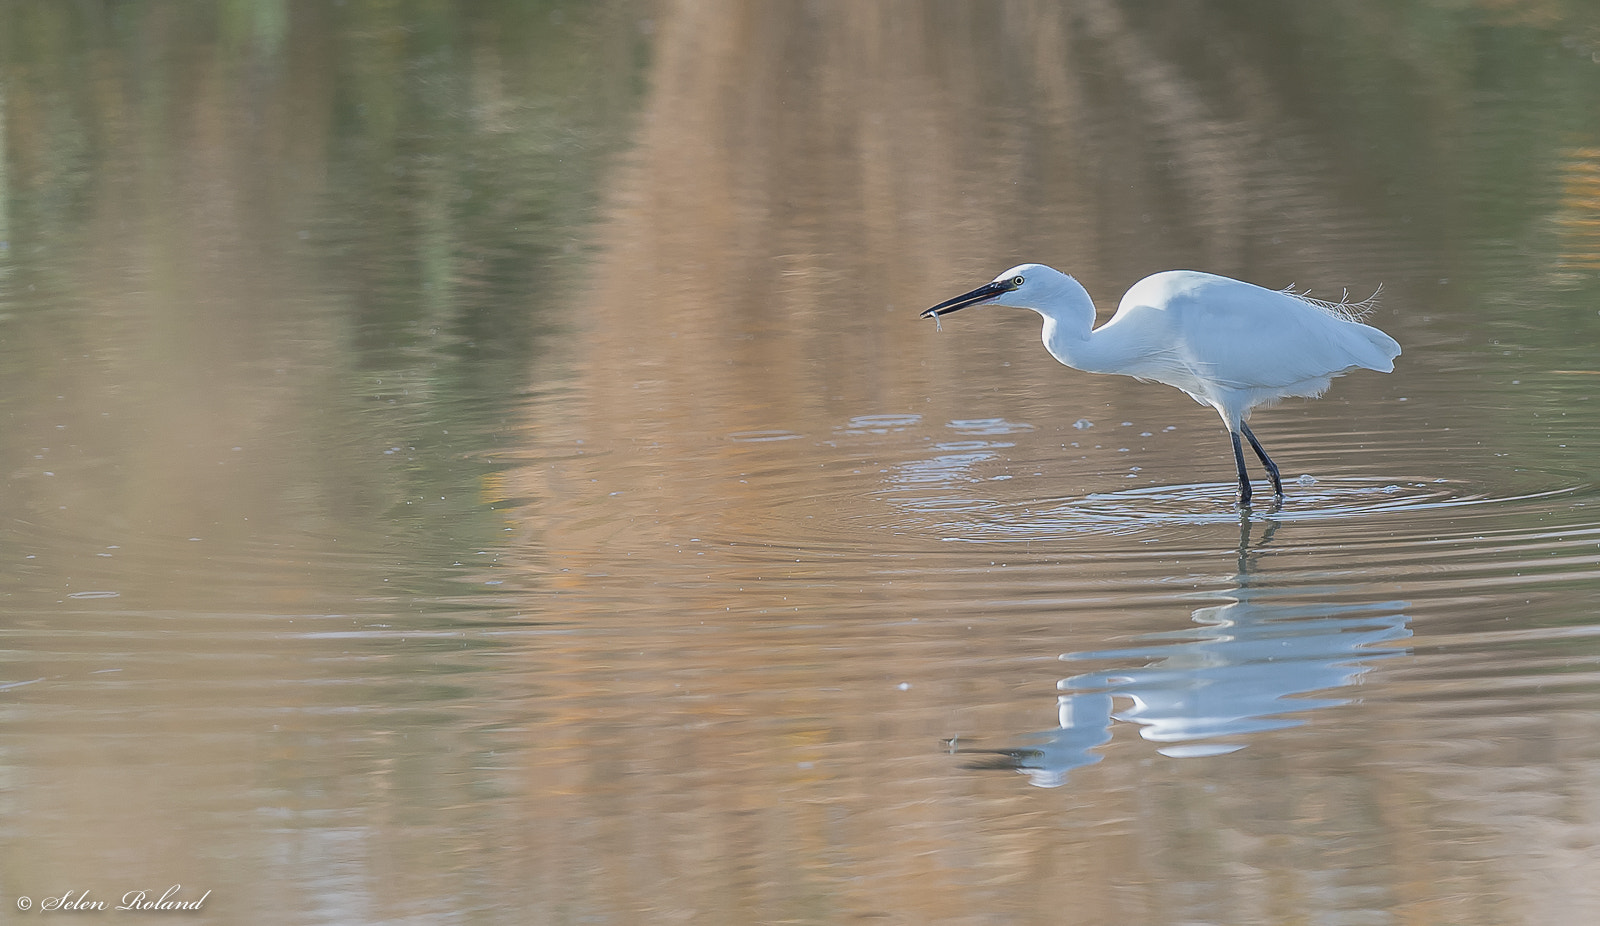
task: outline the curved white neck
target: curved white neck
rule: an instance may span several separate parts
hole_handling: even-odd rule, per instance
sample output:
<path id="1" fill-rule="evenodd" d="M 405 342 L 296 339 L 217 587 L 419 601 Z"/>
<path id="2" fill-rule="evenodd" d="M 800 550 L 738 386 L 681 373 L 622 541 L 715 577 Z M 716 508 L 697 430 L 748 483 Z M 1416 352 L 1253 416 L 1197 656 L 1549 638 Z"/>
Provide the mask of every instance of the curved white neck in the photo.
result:
<path id="1" fill-rule="evenodd" d="M 1042 338 L 1045 347 L 1059 362 L 1086 372 L 1123 373 L 1145 352 L 1136 345 L 1125 344 L 1115 331 L 1104 326 L 1094 330 L 1095 308 L 1090 295 L 1075 279 L 1062 275 L 1048 301 L 1053 305 L 1049 310 L 1034 308 L 1044 319 Z"/>

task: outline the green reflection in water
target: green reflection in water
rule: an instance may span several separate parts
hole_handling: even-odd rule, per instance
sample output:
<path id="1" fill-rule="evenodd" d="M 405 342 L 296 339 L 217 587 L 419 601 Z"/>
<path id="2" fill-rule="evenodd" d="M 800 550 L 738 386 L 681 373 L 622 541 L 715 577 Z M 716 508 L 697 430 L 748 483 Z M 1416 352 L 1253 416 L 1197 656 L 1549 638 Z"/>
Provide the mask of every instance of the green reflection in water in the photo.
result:
<path id="1" fill-rule="evenodd" d="M 607 157 L 620 146 L 641 93 L 647 34 L 635 3 L 142 3 L 111 5 L 0 3 L 0 117 L 5 145 L 0 263 L 0 389 L 9 425 L 0 441 L 0 466 L 15 482 L 0 508 L 17 521 L 71 534 L 259 539 L 288 533 L 404 535 L 419 557 L 436 559 L 493 539 L 500 527 L 484 497 L 505 422 L 549 368 L 540 340 L 557 325 L 569 268 L 580 261 Z"/>

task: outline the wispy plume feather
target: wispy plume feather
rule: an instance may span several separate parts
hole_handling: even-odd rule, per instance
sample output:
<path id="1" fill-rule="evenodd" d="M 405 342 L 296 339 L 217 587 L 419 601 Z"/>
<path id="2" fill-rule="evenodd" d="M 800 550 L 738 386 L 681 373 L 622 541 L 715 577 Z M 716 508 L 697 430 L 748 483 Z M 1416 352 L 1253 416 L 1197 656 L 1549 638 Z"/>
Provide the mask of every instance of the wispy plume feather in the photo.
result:
<path id="1" fill-rule="evenodd" d="M 1383 289 L 1381 283 L 1373 294 L 1366 299 L 1358 302 L 1351 302 L 1348 290 L 1344 291 L 1340 300 L 1336 302 L 1315 298 L 1307 292 L 1297 291 L 1294 283 L 1279 291 L 1344 320 L 1355 322 L 1359 322 L 1366 318 L 1378 307 Z"/>

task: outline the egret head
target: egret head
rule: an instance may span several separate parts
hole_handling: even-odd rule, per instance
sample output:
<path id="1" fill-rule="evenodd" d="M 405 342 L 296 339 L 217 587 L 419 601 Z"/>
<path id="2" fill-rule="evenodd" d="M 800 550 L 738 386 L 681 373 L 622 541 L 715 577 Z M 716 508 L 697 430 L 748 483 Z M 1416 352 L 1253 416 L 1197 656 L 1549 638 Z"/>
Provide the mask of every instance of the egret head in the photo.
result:
<path id="1" fill-rule="evenodd" d="M 1001 305 L 1037 309 L 1049 292 L 1056 288 L 1062 279 L 1069 279 L 1058 271 L 1043 265 L 1030 263 L 1016 266 L 999 275 L 991 282 L 924 310 L 919 317 L 927 318 L 941 316 L 967 307 L 981 305 Z"/>

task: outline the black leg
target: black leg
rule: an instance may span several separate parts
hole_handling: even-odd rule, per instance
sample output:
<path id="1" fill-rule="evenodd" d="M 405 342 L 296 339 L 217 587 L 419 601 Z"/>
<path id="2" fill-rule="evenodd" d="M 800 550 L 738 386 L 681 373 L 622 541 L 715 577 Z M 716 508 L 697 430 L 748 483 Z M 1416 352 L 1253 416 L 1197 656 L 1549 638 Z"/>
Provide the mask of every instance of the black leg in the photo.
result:
<path id="1" fill-rule="evenodd" d="M 1240 440 L 1240 433 L 1229 430 L 1232 441 L 1240 488 L 1238 505 L 1243 506 L 1250 504 L 1252 491 L 1248 475 L 1245 466 L 1245 460 Z"/>
<path id="2" fill-rule="evenodd" d="M 1264 466 L 1271 480 L 1275 493 L 1280 498 L 1284 495 L 1278 467 L 1269 457 L 1247 424 L 1241 423 L 1241 429 Z M 1236 453 L 1242 457 L 1242 454 L 1236 446 Z M 1235 442 L 1237 446 L 1237 436 Z"/>

